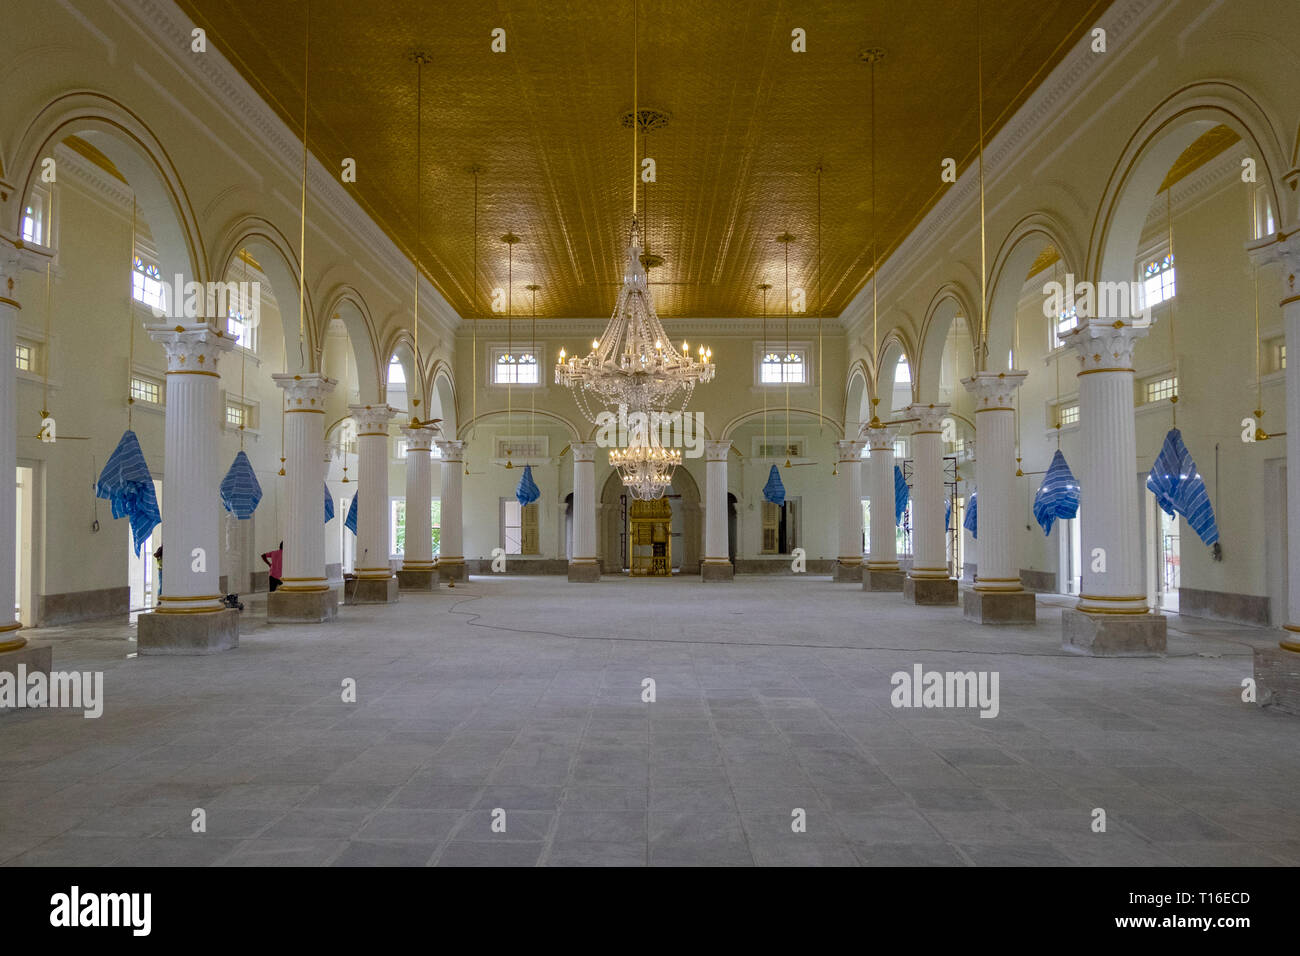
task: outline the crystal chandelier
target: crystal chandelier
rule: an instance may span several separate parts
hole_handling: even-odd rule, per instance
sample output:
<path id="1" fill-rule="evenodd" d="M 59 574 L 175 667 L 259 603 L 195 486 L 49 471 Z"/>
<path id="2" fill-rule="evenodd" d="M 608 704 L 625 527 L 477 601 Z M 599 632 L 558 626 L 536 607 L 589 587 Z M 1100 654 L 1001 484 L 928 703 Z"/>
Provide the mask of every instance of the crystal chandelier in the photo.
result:
<path id="1" fill-rule="evenodd" d="M 670 342 L 650 299 L 638 226 L 634 218 L 623 279 L 615 309 L 602 337 L 594 342 L 587 357 L 567 356 L 563 349 L 555 369 L 555 382 L 570 388 L 580 409 L 590 422 L 597 423 L 600 412 L 624 406 L 631 411 L 670 413 L 685 409 L 696 385 L 713 380 L 715 371 L 710 348 L 700 345 L 697 358 L 690 354 L 684 341 L 681 352 Z"/>
<path id="2" fill-rule="evenodd" d="M 610 464 L 617 469 L 623 484 L 633 498 L 640 500 L 656 500 L 664 495 L 671 483 L 675 469 L 683 462 L 681 450 L 663 448 L 653 437 L 647 442 L 637 443 L 623 449 L 612 449 L 609 453 Z"/>

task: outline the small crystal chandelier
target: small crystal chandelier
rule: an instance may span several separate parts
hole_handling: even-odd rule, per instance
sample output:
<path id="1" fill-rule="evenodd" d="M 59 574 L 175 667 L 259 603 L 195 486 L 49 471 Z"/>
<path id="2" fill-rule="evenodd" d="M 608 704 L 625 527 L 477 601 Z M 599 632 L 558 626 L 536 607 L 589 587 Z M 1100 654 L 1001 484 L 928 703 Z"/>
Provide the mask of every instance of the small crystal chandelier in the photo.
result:
<path id="1" fill-rule="evenodd" d="M 663 496 L 671 484 L 674 472 L 683 460 L 681 450 L 663 448 L 652 435 L 649 441 L 635 444 L 623 449 L 612 449 L 609 453 L 610 464 L 618 470 L 623 484 L 634 499 L 641 500 L 657 500 Z"/>

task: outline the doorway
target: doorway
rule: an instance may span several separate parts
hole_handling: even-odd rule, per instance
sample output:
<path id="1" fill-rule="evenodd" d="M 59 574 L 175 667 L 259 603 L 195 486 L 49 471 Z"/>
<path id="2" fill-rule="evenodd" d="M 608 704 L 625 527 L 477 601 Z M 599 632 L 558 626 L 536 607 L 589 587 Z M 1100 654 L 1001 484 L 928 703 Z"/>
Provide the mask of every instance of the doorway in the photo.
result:
<path id="1" fill-rule="evenodd" d="M 163 527 L 161 523 L 152 530 L 150 537 L 141 545 L 139 556 L 135 554 L 134 543 L 129 525 L 126 529 L 129 565 L 130 609 L 129 622 L 135 624 L 140 613 L 157 607 L 161 586 L 159 564 L 153 554 L 161 545 Z M 161 479 L 154 479 L 154 488 L 160 512 L 163 508 Z"/>
<path id="2" fill-rule="evenodd" d="M 1179 612 L 1180 560 L 1180 520 L 1177 515 L 1171 517 L 1157 505 L 1154 495 L 1148 491 L 1144 494 L 1146 522 L 1145 553 L 1147 557 L 1147 593 L 1149 607 L 1175 614 Z"/>
<path id="3" fill-rule="evenodd" d="M 25 627 L 35 626 L 34 575 L 35 560 L 34 535 L 36 510 L 35 471 L 33 467 L 18 466 L 16 470 L 15 603 L 14 618 Z"/>
<path id="4" fill-rule="evenodd" d="M 1058 519 L 1059 569 L 1060 593 L 1078 596 L 1081 591 L 1082 564 L 1081 527 L 1081 508 L 1073 519 Z"/>

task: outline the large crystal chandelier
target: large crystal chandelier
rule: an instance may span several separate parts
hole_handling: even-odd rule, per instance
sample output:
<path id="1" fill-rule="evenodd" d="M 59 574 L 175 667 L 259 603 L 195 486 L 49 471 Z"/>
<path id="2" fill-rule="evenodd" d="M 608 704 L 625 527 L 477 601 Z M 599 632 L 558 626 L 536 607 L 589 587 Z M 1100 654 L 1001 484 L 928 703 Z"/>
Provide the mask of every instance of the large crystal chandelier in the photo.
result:
<path id="1" fill-rule="evenodd" d="M 621 422 L 642 414 L 646 426 L 635 430 L 628 447 L 611 449 L 609 458 L 629 492 L 638 500 L 653 500 L 663 496 L 682 457 L 680 451 L 664 448 L 656 436 L 662 417 L 684 412 L 696 385 L 714 379 L 711 348 L 701 345 L 695 358 L 684 341 L 680 351 L 672 344 L 656 313 L 649 292 L 645 258 L 637 217 L 637 196 L 640 162 L 636 143 L 642 115 L 637 102 L 637 4 L 633 1 L 633 106 L 630 125 L 633 132 L 632 222 L 622 284 L 612 315 L 603 333 L 585 357 L 568 356 L 562 348 L 555 369 L 555 383 L 569 387 L 581 412 L 594 424 L 600 425 L 602 413 L 617 413 Z"/>
<path id="2" fill-rule="evenodd" d="M 643 250 L 637 224 L 634 219 L 623 278 L 615 309 L 602 337 L 594 342 L 587 356 L 567 356 L 563 349 L 555 369 L 555 382 L 570 388 L 580 409 L 590 422 L 597 423 L 600 411 L 620 409 L 667 414 L 684 410 L 697 384 L 713 380 L 715 368 L 711 361 L 711 349 L 701 345 L 697 357 L 692 357 L 685 342 L 680 351 L 672 345 L 655 311 L 648 290 L 647 274 L 642 261 Z"/>

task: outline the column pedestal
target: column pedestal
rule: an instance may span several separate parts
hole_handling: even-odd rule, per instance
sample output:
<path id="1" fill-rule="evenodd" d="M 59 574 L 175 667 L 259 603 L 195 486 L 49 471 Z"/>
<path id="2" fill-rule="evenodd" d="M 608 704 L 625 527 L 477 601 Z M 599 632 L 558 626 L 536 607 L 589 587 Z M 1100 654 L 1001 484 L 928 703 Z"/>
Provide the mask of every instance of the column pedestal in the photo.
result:
<path id="1" fill-rule="evenodd" d="M 959 593 L 958 582 L 950 578 L 918 578 L 909 575 L 904 579 L 903 594 L 905 600 L 918 606 L 955 606 L 958 602 Z"/>
<path id="2" fill-rule="evenodd" d="M 324 623 L 337 619 L 338 593 L 328 582 L 325 565 L 321 496 L 326 466 L 323 458 L 325 403 L 337 382 L 317 373 L 280 373 L 271 375 L 275 384 L 284 390 L 285 442 L 284 482 L 286 502 L 282 585 L 267 597 L 267 623 Z"/>
<path id="3" fill-rule="evenodd" d="M 153 325 L 148 330 L 151 338 L 163 346 L 167 353 L 162 543 L 164 550 L 162 593 L 157 610 L 138 616 L 137 649 L 140 655 L 206 655 L 238 647 L 239 611 L 225 608 L 219 583 L 220 547 L 218 507 L 222 462 L 218 461 L 219 425 L 222 418 L 218 357 L 233 347 L 233 341 L 206 325 L 185 327 Z"/>
<path id="4" fill-rule="evenodd" d="M 870 451 L 866 464 L 870 502 L 869 550 L 861 578 L 863 591 L 882 592 L 902 592 L 905 576 L 898 563 L 896 539 L 893 436 L 893 431 L 877 424 L 867 428 L 867 440 Z"/>
<path id="5" fill-rule="evenodd" d="M 719 582 L 730 582 L 734 580 L 734 567 L 729 556 L 728 527 L 728 461 L 732 445 L 730 441 L 705 441 L 706 463 L 705 539 L 705 549 L 700 568 L 701 581 L 706 583 Z"/>
<path id="6" fill-rule="evenodd" d="M 1024 370 L 1010 370 L 1003 372 L 979 372 L 962 382 L 975 399 L 977 462 L 979 559 L 974 587 L 962 594 L 963 618 L 980 624 L 1033 624 L 1036 620 L 1036 602 L 1033 594 L 1024 590 L 1020 580 L 1015 544 L 1013 507 L 1015 444 L 1015 393 L 1028 374 Z"/>
<path id="7" fill-rule="evenodd" d="M 357 493 L 359 497 L 355 569 L 356 580 L 352 593 L 352 604 L 393 603 L 398 600 L 398 582 L 390 567 L 388 471 L 389 467 L 389 423 L 397 410 L 384 405 L 354 405 L 349 407 L 357 426 L 359 483 Z"/>
<path id="8" fill-rule="evenodd" d="M 1062 645 L 1064 649 L 1094 656 L 1119 657 L 1137 656 L 1141 657 L 1164 656 L 1166 649 L 1166 617 L 1160 614 L 1093 614 L 1067 608 L 1062 610 Z"/>
<path id="9" fill-rule="evenodd" d="M 451 582 L 466 580 L 467 576 L 463 552 L 463 518 L 462 495 L 465 441 L 438 440 L 437 444 L 441 454 L 441 501 L 440 552 L 436 562 L 436 569 L 441 580 Z"/>
<path id="10" fill-rule="evenodd" d="M 574 463 L 573 539 L 572 554 L 568 566 L 568 581 L 580 583 L 594 583 L 600 580 L 601 572 L 596 553 L 595 485 L 594 472 L 594 456 L 597 445 L 593 442 L 575 442 L 570 445 Z"/>
<path id="11" fill-rule="evenodd" d="M 9 639 L 0 643 L 0 672 L 13 675 L 12 679 L 17 682 L 20 676 L 19 668 L 23 666 L 25 675 L 29 676 L 37 672 L 43 673 L 48 679 L 52 666 L 52 648 L 48 645 L 32 645 L 23 638 L 14 637 L 14 631 L 0 633 Z M 0 706 L 0 716 L 20 710 L 22 708 Z"/>
<path id="12" fill-rule="evenodd" d="M 839 504 L 839 553 L 833 572 L 833 583 L 861 583 L 863 579 L 861 481 L 861 454 L 864 442 L 855 440 L 845 440 L 836 442 L 838 451 L 837 476 Z"/>

